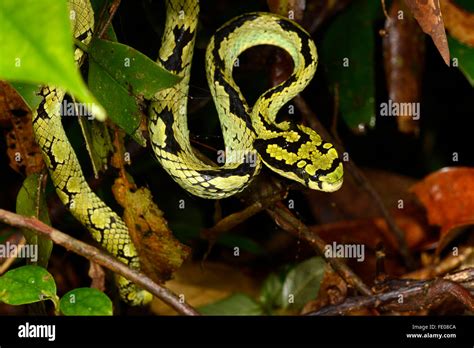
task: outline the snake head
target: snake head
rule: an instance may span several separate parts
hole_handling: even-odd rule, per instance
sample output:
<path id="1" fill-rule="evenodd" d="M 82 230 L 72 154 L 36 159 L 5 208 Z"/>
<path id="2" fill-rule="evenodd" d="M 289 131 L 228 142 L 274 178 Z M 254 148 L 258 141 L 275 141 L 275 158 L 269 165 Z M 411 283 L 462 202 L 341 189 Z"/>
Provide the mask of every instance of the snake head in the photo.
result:
<path id="1" fill-rule="evenodd" d="M 305 127 L 304 132 L 300 133 L 299 137 L 292 136 L 293 141 L 289 141 L 290 137 L 282 133 L 277 137 L 269 139 L 256 139 L 254 145 L 262 160 L 271 170 L 285 177 L 298 182 L 311 189 L 327 192 L 333 192 L 337 190 L 342 186 L 343 180 L 343 164 L 332 144 L 322 141 L 317 133 Z"/>
<path id="2" fill-rule="evenodd" d="M 328 169 L 317 168 L 317 167 L 314 163 L 306 164 L 301 170 L 300 177 L 305 181 L 305 185 L 312 189 L 327 192 L 333 192 L 338 190 L 342 186 L 343 180 L 343 166 L 342 161 L 338 158 L 334 158 L 331 165 Z"/>

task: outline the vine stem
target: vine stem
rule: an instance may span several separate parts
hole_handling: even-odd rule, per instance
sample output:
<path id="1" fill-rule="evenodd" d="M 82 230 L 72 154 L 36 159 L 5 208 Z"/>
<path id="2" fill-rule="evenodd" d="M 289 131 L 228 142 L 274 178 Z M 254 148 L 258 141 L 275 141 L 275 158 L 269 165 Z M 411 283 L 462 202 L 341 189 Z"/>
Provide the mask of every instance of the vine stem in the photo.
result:
<path id="1" fill-rule="evenodd" d="M 199 313 L 191 306 L 179 298 L 178 295 L 165 287 L 154 282 L 148 277 L 142 273 L 132 269 L 123 263 L 117 260 L 103 251 L 95 247 L 78 240 L 34 218 L 24 216 L 0 209 L 0 221 L 15 227 L 31 229 L 48 238 L 55 243 L 84 257 L 95 262 L 128 279 L 145 289 L 164 302 L 173 308 L 179 313 L 185 315 L 199 315 Z"/>
<path id="2" fill-rule="evenodd" d="M 84 43 L 79 40 L 75 38 L 74 39 L 74 44 L 83 51 L 87 53 L 89 52 L 88 47 L 88 46 L 84 44 Z"/>

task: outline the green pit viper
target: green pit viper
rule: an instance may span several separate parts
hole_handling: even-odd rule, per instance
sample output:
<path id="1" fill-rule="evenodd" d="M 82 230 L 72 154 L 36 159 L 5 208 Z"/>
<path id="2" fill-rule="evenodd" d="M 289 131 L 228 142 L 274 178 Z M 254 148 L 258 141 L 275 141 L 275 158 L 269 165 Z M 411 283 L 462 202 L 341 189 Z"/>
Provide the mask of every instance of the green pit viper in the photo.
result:
<path id="1" fill-rule="evenodd" d="M 286 121 L 277 123 L 276 116 L 280 108 L 305 88 L 315 74 L 318 56 L 314 42 L 304 29 L 287 18 L 269 13 L 250 13 L 234 18 L 219 29 L 210 40 L 206 52 L 206 71 L 208 82 L 218 113 L 227 154 L 237 153 L 241 156 L 227 156 L 222 166 L 206 164 L 198 158 L 190 144 L 187 122 L 187 97 L 199 9 L 198 0 L 166 0 L 166 23 L 157 61 L 158 65 L 183 78 L 175 86 L 158 92 L 150 105 L 148 127 L 151 143 L 157 159 L 168 173 L 182 188 L 197 196 L 210 199 L 219 199 L 231 196 L 243 190 L 259 172 L 263 163 L 273 171 L 313 189 L 331 192 L 340 188 L 343 180 L 343 166 L 333 145 L 325 141 L 311 128 Z M 39 92 L 43 99 L 33 116 L 33 128 L 58 196 L 75 217 L 87 228 L 98 242 L 118 259 L 135 269 L 140 269 L 139 257 L 123 220 L 94 193 L 86 182 L 79 162 L 62 126 L 60 105 L 65 95 L 64 90 L 45 85 Z M 284 49 L 293 58 L 294 70 L 287 80 L 263 93 L 252 107 L 248 105 L 232 76 L 235 61 L 242 52 L 256 45 L 272 45 Z M 70 9 L 76 13 L 72 21 L 74 37 L 86 46 L 92 38 L 94 25 L 93 13 L 89 0 L 69 0 Z M 152 296 L 121 276 L 116 276 L 121 297 L 133 305 L 148 303 Z M 79 67 L 85 57 L 84 52 L 75 48 L 75 61 Z M 253 161 L 249 161 L 250 155 L 258 152 Z"/>

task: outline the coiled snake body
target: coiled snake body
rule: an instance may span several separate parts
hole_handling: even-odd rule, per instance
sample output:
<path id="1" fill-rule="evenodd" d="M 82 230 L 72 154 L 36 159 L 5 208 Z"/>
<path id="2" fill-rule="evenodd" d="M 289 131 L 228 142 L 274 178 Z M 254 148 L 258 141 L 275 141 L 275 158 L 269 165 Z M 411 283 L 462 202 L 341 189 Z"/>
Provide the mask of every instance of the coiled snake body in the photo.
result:
<path id="1" fill-rule="evenodd" d="M 342 183 L 343 168 L 336 151 L 330 143 L 324 142 L 314 130 L 305 126 L 288 122 L 275 123 L 278 110 L 306 87 L 314 75 L 317 64 L 316 47 L 308 34 L 293 22 L 283 17 L 267 13 L 252 13 L 239 16 L 221 27 L 211 39 L 206 52 L 206 70 L 209 86 L 218 112 L 227 153 L 237 152 L 243 156 L 226 156 L 226 162 L 221 166 L 207 164 L 199 159 L 190 145 L 186 115 L 187 95 L 199 8 L 197 0 L 166 0 L 167 14 L 164 33 L 157 63 L 183 78 L 176 86 L 158 92 L 150 106 L 148 125 L 152 147 L 160 163 L 177 183 L 192 194 L 205 198 L 218 199 L 230 196 L 243 190 L 259 172 L 262 162 L 278 174 L 301 183 L 311 188 L 330 192 L 338 189 Z M 33 127 L 58 196 L 71 212 L 109 252 L 133 268 L 139 269 L 139 258 L 122 219 L 105 204 L 90 188 L 84 178 L 80 165 L 61 124 L 60 106 L 65 93 L 56 87 L 44 86 L 39 93 L 43 98 L 33 117 Z M 241 53 L 251 47 L 264 44 L 278 46 L 289 53 L 294 63 L 293 73 L 285 82 L 263 93 L 251 109 L 231 76 L 234 62 Z M 86 45 L 90 42 L 93 31 L 93 14 L 88 0 L 69 0 L 70 6 L 77 14 L 74 24 L 74 36 Z M 124 278 L 118 277 L 119 291 L 125 300 L 136 305 L 148 302 L 152 296 Z M 78 47 L 75 52 L 76 63 L 80 66 L 84 54 Z M 258 154 L 255 161 L 248 160 L 255 150 Z"/>

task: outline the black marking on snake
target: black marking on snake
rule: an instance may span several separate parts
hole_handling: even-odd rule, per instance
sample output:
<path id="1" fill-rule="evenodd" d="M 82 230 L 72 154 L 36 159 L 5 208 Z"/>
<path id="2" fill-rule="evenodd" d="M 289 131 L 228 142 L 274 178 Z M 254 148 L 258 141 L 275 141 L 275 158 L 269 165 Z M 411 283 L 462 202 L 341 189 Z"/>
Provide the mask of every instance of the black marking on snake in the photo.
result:
<path id="1" fill-rule="evenodd" d="M 88 29 L 84 32 L 75 38 L 78 40 L 81 41 L 85 40 L 88 36 L 92 36 L 93 32 L 91 28 Z"/>
<path id="2" fill-rule="evenodd" d="M 153 109 L 153 110 L 158 118 L 161 118 L 165 125 L 165 130 L 166 140 L 164 150 L 171 153 L 176 155 L 179 152 L 183 150 L 180 145 L 175 138 L 174 133 L 172 126 L 174 121 L 174 117 L 172 111 L 166 106 L 160 113 Z"/>
<path id="3" fill-rule="evenodd" d="M 267 99 L 271 99 L 273 95 L 274 94 L 282 92 L 285 88 L 289 88 L 291 85 L 297 81 L 297 78 L 293 73 L 288 79 L 279 85 L 271 89 L 263 95 Z"/>
<path id="4" fill-rule="evenodd" d="M 226 169 L 221 168 L 219 171 L 213 170 L 198 170 L 199 174 L 207 181 L 214 179 L 216 177 L 244 176 L 248 175 L 252 176 L 258 166 L 252 166 L 252 163 L 246 159 L 243 163 L 239 164 L 236 168 Z M 220 188 L 219 191 L 223 191 Z"/>
<path id="5" fill-rule="evenodd" d="M 213 51 L 214 61 L 217 68 L 224 69 L 224 63 L 220 56 L 218 52 L 222 42 L 225 39 L 246 22 L 254 20 L 258 18 L 258 14 L 245 14 L 236 18 L 226 25 L 217 31 L 214 36 L 214 44 L 215 46 Z"/>
<path id="6" fill-rule="evenodd" d="M 182 27 L 174 27 L 173 31 L 175 46 L 171 55 L 165 60 L 159 58 L 161 62 L 166 69 L 170 71 L 176 72 L 180 72 L 187 66 L 182 66 L 182 57 L 183 49 L 192 41 L 194 37 L 194 33 L 189 28 L 185 29 L 183 25 Z"/>
<path id="7" fill-rule="evenodd" d="M 300 51 L 304 58 L 305 62 L 305 67 L 308 67 L 312 62 L 313 57 L 311 53 L 310 46 L 310 38 L 307 33 L 288 20 L 283 19 L 279 19 L 277 22 L 283 30 L 293 32 L 297 34 L 301 41 L 301 47 Z"/>
<path id="8" fill-rule="evenodd" d="M 272 123 L 268 122 L 266 118 L 259 112 L 258 115 L 261 121 L 265 126 L 265 128 L 273 132 L 281 133 L 282 131 L 282 130 Z"/>
<path id="9" fill-rule="evenodd" d="M 47 99 L 43 98 L 40 103 L 37 110 L 37 117 L 38 117 L 45 120 L 50 119 L 50 117 L 46 111 L 44 107 Z"/>
<path id="10" fill-rule="evenodd" d="M 52 143 L 51 142 L 51 147 L 47 150 L 49 151 L 43 151 L 43 152 L 47 157 L 50 163 L 50 165 L 53 171 L 55 171 L 60 163 L 58 161 L 57 162 L 55 157 L 51 152 Z"/>
<path id="11" fill-rule="evenodd" d="M 266 151 L 269 142 L 273 144 L 274 143 L 290 152 L 297 153 L 297 149 L 303 144 L 299 142 L 291 143 L 286 142 L 282 136 L 277 138 L 268 140 L 260 139 L 256 139 L 254 145 L 259 154 L 264 161 L 266 163 L 273 167 L 281 169 L 287 172 L 293 172 L 298 173 L 296 163 L 292 165 L 288 164 L 283 160 L 278 160 L 270 156 Z M 333 172 L 338 166 L 341 162 L 340 158 L 335 158 L 332 162 L 329 169 L 317 169 L 315 174 L 312 179 L 319 182 L 319 177 L 324 176 Z M 308 173 L 302 167 L 298 176 L 307 181 Z M 329 150 L 327 148 L 326 152 Z"/>
<path id="12" fill-rule="evenodd" d="M 214 75 L 215 82 L 219 83 L 224 89 L 228 96 L 229 100 L 229 106 L 230 112 L 237 116 L 239 118 L 244 121 L 247 127 L 254 132 L 254 129 L 244 103 L 241 99 L 239 94 L 224 78 L 219 69 L 216 69 Z"/>

